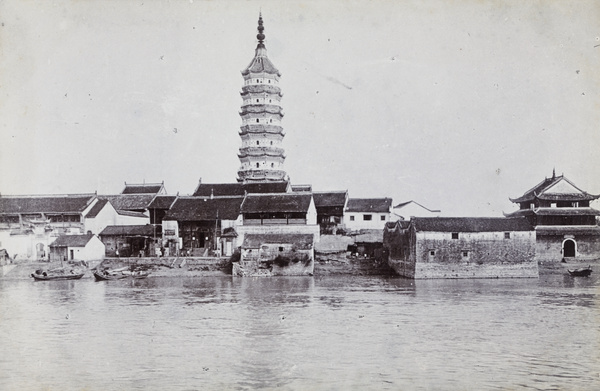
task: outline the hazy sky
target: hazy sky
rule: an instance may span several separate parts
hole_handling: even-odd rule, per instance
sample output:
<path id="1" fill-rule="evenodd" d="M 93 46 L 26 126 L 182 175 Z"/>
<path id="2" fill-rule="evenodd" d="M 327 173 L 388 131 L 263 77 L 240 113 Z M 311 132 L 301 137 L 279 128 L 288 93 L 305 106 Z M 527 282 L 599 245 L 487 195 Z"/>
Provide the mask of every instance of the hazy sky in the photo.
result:
<path id="1" fill-rule="evenodd" d="M 258 13 L 262 10 L 269 58 L 282 73 L 286 169 L 294 184 L 313 184 L 313 190 L 348 190 L 351 197 L 392 197 L 396 203 L 413 200 L 451 216 L 485 215 L 499 216 L 516 208 L 507 198 L 519 196 L 552 173 L 553 168 L 590 193 L 600 194 L 600 1 L 298 1 L 56 1 L 0 0 L 0 190 L 1 194 L 120 193 L 125 183 L 164 182 L 169 193 L 190 194 L 202 177 L 203 182 L 234 182 L 237 175 L 242 77 L 240 73 L 255 55 Z"/>

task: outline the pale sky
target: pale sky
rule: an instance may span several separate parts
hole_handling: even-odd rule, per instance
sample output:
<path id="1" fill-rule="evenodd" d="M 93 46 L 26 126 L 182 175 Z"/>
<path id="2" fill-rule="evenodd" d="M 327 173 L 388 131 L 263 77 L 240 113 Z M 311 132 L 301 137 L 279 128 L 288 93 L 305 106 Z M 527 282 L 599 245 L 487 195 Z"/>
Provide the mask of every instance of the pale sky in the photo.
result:
<path id="1" fill-rule="evenodd" d="M 255 55 L 258 13 L 262 10 L 269 58 L 282 74 L 286 167 L 293 184 L 312 184 L 314 191 L 348 190 L 351 197 L 393 197 L 394 204 L 414 200 L 447 216 L 498 216 L 516 209 L 507 197 L 518 197 L 556 170 L 593 195 L 600 193 L 600 1 L 516 1 L 162 1 L 143 0 L 85 1 L 0 0 L 0 194 L 120 193 L 126 183 L 162 182 L 170 194 L 192 194 L 200 178 L 207 183 L 235 182 L 240 163 L 238 157 L 242 77 L 240 73 Z"/>

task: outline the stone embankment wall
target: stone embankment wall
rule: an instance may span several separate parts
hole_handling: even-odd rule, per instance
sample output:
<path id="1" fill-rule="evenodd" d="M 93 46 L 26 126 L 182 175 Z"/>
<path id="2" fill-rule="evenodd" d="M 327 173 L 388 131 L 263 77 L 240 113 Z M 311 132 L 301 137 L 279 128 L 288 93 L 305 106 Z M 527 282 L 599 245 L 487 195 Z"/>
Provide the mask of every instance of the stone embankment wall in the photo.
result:
<path id="1" fill-rule="evenodd" d="M 107 258 L 96 267 L 101 268 L 116 268 L 126 266 L 137 266 L 146 267 L 152 270 L 151 275 L 156 277 L 161 276 L 167 276 L 171 277 L 182 276 L 201 276 L 231 274 L 231 262 L 229 257 L 151 257 L 138 258 L 133 257 L 129 258 Z"/>
<path id="2" fill-rule="evenodd" d="M 316 254 L 315 259 L 314 276 L 323 275 L 390 275 L 394 273 L 386 261 L 382 259 L 367 258 L 358 256 L 352 256 L 350 252 L 339 252 L 341 253 Z"/>

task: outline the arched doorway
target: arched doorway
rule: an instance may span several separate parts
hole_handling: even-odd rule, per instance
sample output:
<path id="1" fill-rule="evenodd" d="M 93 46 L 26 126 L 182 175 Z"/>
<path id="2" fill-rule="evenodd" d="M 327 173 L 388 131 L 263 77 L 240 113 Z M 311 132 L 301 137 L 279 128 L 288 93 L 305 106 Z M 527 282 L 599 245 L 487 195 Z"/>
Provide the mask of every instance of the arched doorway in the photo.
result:
<path id="1" fill-rule="evenodd" d="M 44 259 L 46 256 L 45 247 L 43 243 L 37 243 L 36 246 L 36 257 L 39 261 L 39 259 Z"/>
<path id="2" fill-rule="evenodd" d="M 563 242 L 563 257 L 575 257 L 576 255 L 576 244 L 574 240 L 568 239 Z"/>

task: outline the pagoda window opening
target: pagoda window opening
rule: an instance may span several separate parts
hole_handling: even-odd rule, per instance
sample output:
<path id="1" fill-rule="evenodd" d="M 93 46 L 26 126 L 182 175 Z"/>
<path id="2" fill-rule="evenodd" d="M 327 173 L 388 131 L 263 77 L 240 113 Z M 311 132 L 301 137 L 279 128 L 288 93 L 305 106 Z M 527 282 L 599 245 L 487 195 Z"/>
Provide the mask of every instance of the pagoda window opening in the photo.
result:
<path id="1" fill-rule="evenodd" d="M 257 161 L 256 166 L 258 168 L 259 168 L 259 164 Z"/>
<path id="2" fill-rule="evenodd" d="M 454 239 L 459 239 L 459 234 L 458 232 L 454 232 L 451 234 L 451 238 Z"/>
<path id="3" fill-rule="evenodd" d="M 259 123 L 259 119 L 257 117 L 256 122 L 257 123 Z"/>

